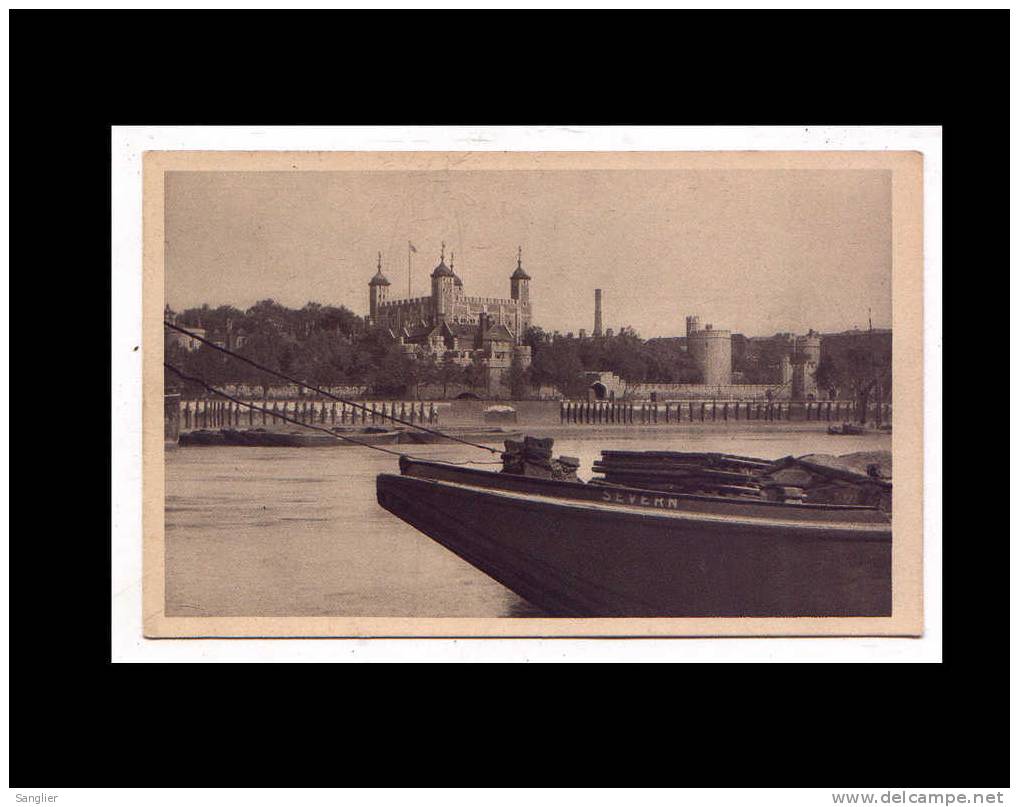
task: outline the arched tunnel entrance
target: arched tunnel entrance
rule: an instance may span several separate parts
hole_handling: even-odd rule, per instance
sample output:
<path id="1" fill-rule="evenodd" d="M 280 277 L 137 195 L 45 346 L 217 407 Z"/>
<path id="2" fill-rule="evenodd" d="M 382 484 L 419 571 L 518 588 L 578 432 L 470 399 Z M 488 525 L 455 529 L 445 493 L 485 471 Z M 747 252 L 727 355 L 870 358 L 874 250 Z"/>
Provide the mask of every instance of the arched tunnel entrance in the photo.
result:
<path id="1" fill-rule="evenodd" d="M 607 398 L 607 388 L 602 382 L 596 382 L 592 384 L 590 388 L 594 392 L 595 400 L 603 400 Z"/>

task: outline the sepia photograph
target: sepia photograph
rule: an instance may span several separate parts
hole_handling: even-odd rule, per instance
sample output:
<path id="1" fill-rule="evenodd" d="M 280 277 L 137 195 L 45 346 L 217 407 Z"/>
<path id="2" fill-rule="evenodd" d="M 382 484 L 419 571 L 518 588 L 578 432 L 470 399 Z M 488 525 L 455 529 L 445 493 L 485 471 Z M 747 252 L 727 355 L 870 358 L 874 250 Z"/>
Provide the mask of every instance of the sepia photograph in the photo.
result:
<path id="1" fill-rule="evenodd" d="M 527 153 L 163 152 L 145 154 L 145 628 L 147 636 L 449 636 L 916 635 L 922 630 L 921 154 L 905 152 Z"/>

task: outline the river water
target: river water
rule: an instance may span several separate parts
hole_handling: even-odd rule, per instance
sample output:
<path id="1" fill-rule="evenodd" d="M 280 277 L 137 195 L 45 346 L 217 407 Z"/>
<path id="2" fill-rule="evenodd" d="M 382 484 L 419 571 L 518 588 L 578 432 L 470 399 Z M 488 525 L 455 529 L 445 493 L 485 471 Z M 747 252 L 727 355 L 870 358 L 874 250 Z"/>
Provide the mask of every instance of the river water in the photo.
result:
<path id="1" fill-rule="evenodd" d="M 375 503 L 375 476 L 380 473 L 398 473 L 397 457 L 364 448 L 346 446 L 313 448 L 186 447 L 166 451 L 165 555 L 167 616 L 361 616 L 484 617 L 541 616 L 541 612 Z M 754 430 L 733 426 L 654 433 L 598 434 L 592 431 L 556 437 L 554 453 L 580 457 L 582 478 L 589 478 L 591 465 L 603 449 L 717 451 L 772 459 L 792 455 L 890 449 L 891 435 L 830 436 L 821 424 L 773 424 Z M 459 445 L 399 446 L 416 456 L 438 459 L 493 459 L 486 452 Z"/>

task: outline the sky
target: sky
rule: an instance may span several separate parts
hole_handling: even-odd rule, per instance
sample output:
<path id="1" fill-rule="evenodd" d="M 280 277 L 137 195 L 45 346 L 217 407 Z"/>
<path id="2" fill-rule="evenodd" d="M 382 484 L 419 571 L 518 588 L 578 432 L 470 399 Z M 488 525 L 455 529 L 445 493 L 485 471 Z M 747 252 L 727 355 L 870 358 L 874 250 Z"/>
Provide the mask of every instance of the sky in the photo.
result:
<path id="1" fill-rule="evenodd" d="M 683 170 L 172 172 L 165 174 L 165 279 L 167 302 L 175 311 L 202 304 L 247 307 L 267 297 L 294 308 L 313 301 L 367 313 L 369 284 L 380 251 L 392 298 L 407 296 L 409 241 L 418 248 L 411 265 L 412 296 L 425 296 L 444 240 L 469 296 L 508 297 L 519 244 L 530 277 L 534 323 L 550 331 L 592 331 L 594 289 L 602 288 L 604 328 L 633 327 L 644 337 L 685 335 L 685 316 L 697 315 L 704 324 L 749 335 L 867 328 L 870 307 L 875 327 L 891 327 L 891 174 L 886 170 Z"/>

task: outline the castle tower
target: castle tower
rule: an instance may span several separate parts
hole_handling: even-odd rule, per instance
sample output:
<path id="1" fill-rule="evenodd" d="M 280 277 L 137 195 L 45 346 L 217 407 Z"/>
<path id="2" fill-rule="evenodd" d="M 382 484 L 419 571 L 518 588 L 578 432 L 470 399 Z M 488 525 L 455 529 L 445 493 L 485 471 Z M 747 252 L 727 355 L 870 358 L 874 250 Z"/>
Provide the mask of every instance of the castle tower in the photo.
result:
<path id="1" fill-rule="evenodd" d="M 794 345 L 794 361 L 818 364 L 820 360 L 821 346 L 821 337 L 811 329 L 808 334 L 796 337 Z"/>
<path id="2" fill-rule="evenodd" d="M 378 323 L 379 311 L 381 304 L 387 300 L 390 283 L 382 272 L 381 265 L 381 251 L 378 255 L 377 273 L 369 280 L 369 317 L 370 321 L 373 325 Z"/>
<path id="3" fill-rule="evenodd" d="M 456 277 L 452 270 L 445 264 L 445 243 L 442 241 L 442 249 L 440 257 L 440 263 L 436 266 L 431 275 L 431 304 L 434 323 L 445 320 L 451 315 L 455 293 L 455 283 Z"/>
<path id="4" fill-rule="evenodd" d="M 794 399 L 801 400 L 810 400 L 817 397 L 816 371 L 820 361 L 821 347 L 821 337 L 811 329 L 808 334 L 796 337 L 794 344 L 793 362 L 792 393 Z"/>
<path id="5" fill-rule="evenodd" d="M 703 384 L 715 386 L 728 385 L 732 383 L 732 351 L 731 332 L 727 330 L 714 330 L 710 323 L 702 330 L 688 332 L 688 351 L 701 371 Z M 688 329 L 692 318 L 688 318 Z"/>
<path id="6" fill-rule="evenodd" d="M 519 312 L 519 322 L 516 335 L 518 343 L 531 324 L 531 307 L 529 295 L 529 282 L 531 278 L 522 268 L 522 248 L 518 245 L 518 260 L 516 269 L 511 276 L 511 298 L 518 302 Z"/>
<path id="7" fill-rule="evenodd" d="M 780 360 L 780 376 L 779 380 L 781 385 L 785 386 L 790 385 L 793 377 L 793 369 L 790 357 L 789 355 L 783 353 Z"/>
<path id="8" fill-rule="evenodd" d="M 699 317 L 697 316 L 686 316 L 686 334 L 688 338 L 694 333 L 700 330 Z"/>
<path id="9" fill-rule="evenodd" d="M 464 292 L 462 279 L 456 274 L 454 267 L 454 254 L 451 250 L 449 269 L 453 274 L 454 298 L 458 300 L 463 298 Z"/>
<path id="10" fill-rule="evenodd" d="M 595 311 L 593 335 L 594 337 L 598 337 L 602 336 L 602 289 L 595 289 Z"/>

